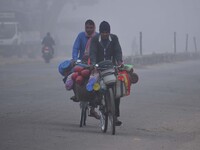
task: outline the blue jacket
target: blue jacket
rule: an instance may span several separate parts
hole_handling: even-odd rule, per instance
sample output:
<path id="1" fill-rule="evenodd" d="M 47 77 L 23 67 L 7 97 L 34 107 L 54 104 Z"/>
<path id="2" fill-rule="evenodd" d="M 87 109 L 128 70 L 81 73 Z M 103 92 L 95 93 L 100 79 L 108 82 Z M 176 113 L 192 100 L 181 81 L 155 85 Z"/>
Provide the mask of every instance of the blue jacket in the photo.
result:
<path id="1" fill-rule="evenodd" d="M 80 32 L 77 37 L 75 41 L 73 46 L 72 57 L 74 60 L 80 59 L 81 60 L 84 54 L 87 41 L 88 41 L 88 37 L 87 37 L 85 32 Z"/>

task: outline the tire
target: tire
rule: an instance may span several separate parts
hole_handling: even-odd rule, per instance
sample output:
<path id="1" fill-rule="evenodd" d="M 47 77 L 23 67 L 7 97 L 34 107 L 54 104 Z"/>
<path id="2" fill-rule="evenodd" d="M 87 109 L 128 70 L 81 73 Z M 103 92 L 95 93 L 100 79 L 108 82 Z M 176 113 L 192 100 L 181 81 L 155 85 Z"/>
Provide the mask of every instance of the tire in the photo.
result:
<path id="1" fill-rule="evenodd" d="M 107 105 L 106 101 L 105 97 L 106 99 L 106 94 L 105 94 L 102 99 L 102 101 L 99 109 L 100 111 L 100 119 L 101 131 L 105 133 L 107 131 L 108 121 Z"/>
<path id="2" fill-rule="evenodd" d="M 49 58 L 45 58 L 45 62 L 48 63 L 50 62 L 50 59 Z"/>
<path id="3" fill-rule="evenodd" d="M 134 84 L 136 84 L 138 82 L 139 78 L 139 76 L 135 73 L 134 72 L 130 74 L 131 83 Z"/>
<path id="4" fill-rule="evenodd" d="M 86 126 L 87 113 L 88 109 L 86 106 L 84 113 L 83 125 Z"/>
<path id="5" fill-rule="evenodd" d="M 106 95 L 106 100 L 108 105 L 107 106 L 108 119 L 110 124 L 112 136 L 113 135 L 115 134 L 115 119 L 116 121 L 115 112 L 115 105 L 114 96 L 113 89 L 111 88 L 109 88 Z"/>
<path id="6" fill-rule="evenodd" d="M 80 123 L 80 127 L 86 126 L 87 112 L 88 108 L 87 104 L 83 102 L 81 105 L 80 103 L 81 107 L 81 116 Z"/>

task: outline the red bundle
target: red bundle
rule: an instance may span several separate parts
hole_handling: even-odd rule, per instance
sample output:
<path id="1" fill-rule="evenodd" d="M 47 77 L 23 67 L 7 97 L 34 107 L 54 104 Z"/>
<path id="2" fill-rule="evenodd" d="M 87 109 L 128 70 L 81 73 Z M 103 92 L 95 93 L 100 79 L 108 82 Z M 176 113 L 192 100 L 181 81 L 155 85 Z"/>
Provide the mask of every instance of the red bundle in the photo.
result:
<path id="1" fill-rule="evenodd" d="M 75 66 L 74 68 L 74 72 L 71 77 L 72 77 L 72 78 L 77 84 L 82 85 L 85 79 L 88 79 L 90 75 L 90 70 L 83 68 L 85 67 L 79 66 Z"/>

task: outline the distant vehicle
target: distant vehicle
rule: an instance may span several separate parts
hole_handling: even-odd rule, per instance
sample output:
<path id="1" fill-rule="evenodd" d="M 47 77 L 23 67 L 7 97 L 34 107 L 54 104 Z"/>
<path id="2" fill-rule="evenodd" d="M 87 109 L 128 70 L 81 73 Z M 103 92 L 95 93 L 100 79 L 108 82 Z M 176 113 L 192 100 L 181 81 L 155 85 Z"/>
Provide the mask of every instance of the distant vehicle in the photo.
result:
<path id="1" fill-rule="evenodd" d="M 27 54 L 27 55 L 31 53 L 30 51 L 34 51 L 35 44 L 40 43 L 40 34 L 38 31 L 34 31 L 24 30 L 23 26 L 25 25 L 26 21 L 26 19 L 24 19 L 24 15 L 22 13 L 12 12 L 0 12 L 0 55 L 7 56 L 17 55 L 20 56 L 23 54 Z"/>
<path id="2" fill-rule="evenodd" d="M 47 64 L 48 63 L 51 61 L 49 60 L 53 58 L 53 56 L 52 49 L 50 47 L 46 46 L 45 45 L 42 49 L 42 53 L 43 55 L 42 56 Z"/>
<path id="3" fill-rule="evenodd" d="M 0 49 L 2 54 L 5 55 L 9 55 L 13 52 L 19 51 L 21 41 L 19 40 L 21 39 L 20 36 L 21 36 L 19 30 L 19 24 L 16 19 L 15 13 L 13 12 L 0 12 Z"/>

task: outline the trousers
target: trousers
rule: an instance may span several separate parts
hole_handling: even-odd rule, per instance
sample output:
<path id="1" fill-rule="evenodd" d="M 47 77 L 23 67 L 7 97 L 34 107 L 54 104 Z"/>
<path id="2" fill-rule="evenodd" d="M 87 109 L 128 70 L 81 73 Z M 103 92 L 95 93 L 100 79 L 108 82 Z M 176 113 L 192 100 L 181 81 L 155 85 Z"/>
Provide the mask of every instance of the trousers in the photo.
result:
<path id="1" fill-rule="evenodd" d="M 115 113 L 116 117 L 119 117 L 120 115 L 120 98 L 116 98 L 115 101 Z"/>

